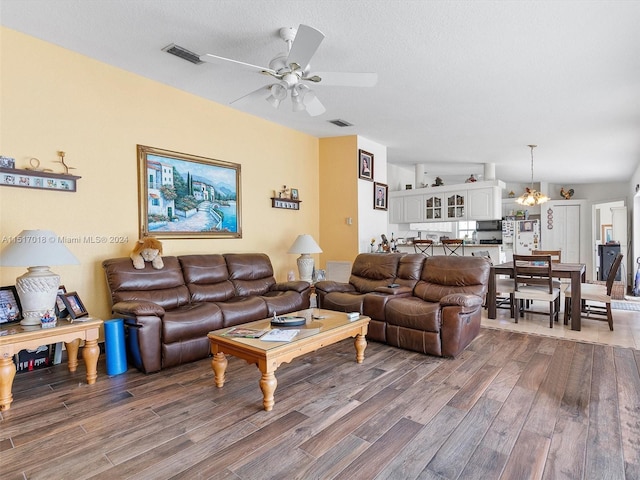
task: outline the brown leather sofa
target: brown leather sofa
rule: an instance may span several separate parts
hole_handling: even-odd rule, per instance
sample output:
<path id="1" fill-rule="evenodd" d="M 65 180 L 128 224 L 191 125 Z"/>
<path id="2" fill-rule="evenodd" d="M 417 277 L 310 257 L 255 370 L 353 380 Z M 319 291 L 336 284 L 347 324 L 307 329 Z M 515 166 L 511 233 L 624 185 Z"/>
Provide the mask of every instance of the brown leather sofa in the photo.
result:
<path id="1" fill-rule="evenodd" d="M 214 330 L 299 310 L 309 308 L 311 291 L 309 282 L 300 281 L 276 283 L 269 256 L 259 253 L 215 254 L 172 256 L 163 257 L 164 269 L 155 269 L 148 263 L 140 270 L 134 268 L 130 257 L 104 260 L 103 265 L 111 297 L 113 318 L 123 318 L 127 327 L 127 348 L 131 362 L 139 369 L 147 373 L 208 357 L 210 350 L 207 333 Z"/>
<path id="2" fill-rule="evenodd" d="M 319 307 L 339 311 L 357 311 L 371 318 L 367 338 L 405 349 L 438 356 L 456 356 L 478 335 L 480 328 L 481 309 L 489 278 L 490 264 L 486 259 L 478 257 L 440 256 L 425 257 L 420 254 L 365 254 L 357 255 L 353 265 L 349 283 L 326 281 L 316 283 L 315 288 Z"/>

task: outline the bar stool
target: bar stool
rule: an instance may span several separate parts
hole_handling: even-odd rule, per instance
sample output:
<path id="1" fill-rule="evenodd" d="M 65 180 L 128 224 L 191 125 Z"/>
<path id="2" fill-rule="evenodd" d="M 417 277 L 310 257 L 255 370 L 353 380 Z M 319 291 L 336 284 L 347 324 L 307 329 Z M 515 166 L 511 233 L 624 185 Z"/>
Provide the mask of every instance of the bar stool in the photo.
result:
<path id="1" fill-rule="evenodd" d="M 415 239 L 413 241 L 415 253 L 421 253 L 426 256 L 433 256 L 433 241 L 429 239 Z"/>
<path id="2" fill-rule="evenodd" d="M 442 239 L 441 241 L 443 246 L 444 254 L 449 255 L 464 256 L 464 244 L 463 239 Z"/>

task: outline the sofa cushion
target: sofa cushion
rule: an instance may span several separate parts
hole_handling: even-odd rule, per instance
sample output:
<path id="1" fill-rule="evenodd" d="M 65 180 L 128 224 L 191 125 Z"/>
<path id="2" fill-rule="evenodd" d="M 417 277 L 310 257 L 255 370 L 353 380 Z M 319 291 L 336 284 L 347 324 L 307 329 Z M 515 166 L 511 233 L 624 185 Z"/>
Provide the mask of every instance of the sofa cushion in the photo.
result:
<path id="1" fill-rule="evenodd" d="M 191 304 L 166 312 L 163 318 L 162 327 L 162 343 L 171 343 L 199 337 L 205 337 L 211 331 L 218 329 L 223 328 L 223 316 L 219 307 L 213 303 L 201 303 L 197 304 Z"/>
<path id="2" fill-rule="evenodd" d="M 363 293 L 371 292 L 378 287 L 386 286 L 395 281 L 398 265 L 402 254 L 384 254 L 366 253 L 358 255 L 354 261 L 349 281 L 355 288 L 358 292 Z"/>
<path id="3" fill-rule="evenodd" d="M 262 295 L 269 291 L 276 283 L 271 262 L 267 255 L 258 253 L 246 253 L 242 254 L 223 254 L 226 261 L 230 279 L 234 286 L 235 290 L 237 296 L 246 297 L 253 295 Z"/>
<path id="4" fill-rule="evenodd" d="M 219 254 L 210 254 L 206 255 L 187 255 L 178 257 L 183 270 L 184 278 L 190 292 L 192 302 L 206 302 L 225 301 L 235 296 L 235 289 L 233 284 L 230 280 L 228 271 L 224 256 Z"/>
<path id="5" fill-rule="evenodd" d="M 232 326 L 248 322 L 267 318 L 269 316 L 267 305 L 263 298 L 256 296 L 248 297 L 235 297 L 225 302 L 220 302 L 216 303 L 222 312 L 224 321 L 223 327 Z"/>
<path id="6" fill-rule="evenodd" d="M 486 260 L 480 257 L 435 256 L 426 258 L 420 281 L 416 284 L 413 295 L 428 302 L 439 302 L 441 298 L 449 294 L 462 293 L 469 293 L 483 298 L 488 284 L 489 269 Z"/>
<path id="7" fill-rule="evenodd" d="M 273 290 L 261 296 L 268 308 L 267 316 L 271 317 L 274 313 L 277 315 L 281 313 L 286 313 L 298 310 L 309 308 L 309 294 L 303 294 L 293 291 L 281 291 Z"/>
<path id="8" fill-rule="evenodd" d="M 342 312 L 358 312 L 362 313 L 365 294 L 353 292 L 332 292 L 324 295 L 322 302 L 322 308 Z"/>
<path id="9" fill-rule="evenodd" d="M 389 325 L 395 325 L 411 329 L 432 332 L 439 332 L 441 328 L 441 311 L 439 303 L 426 302 L 416 297 L 403 297 L 401 298 L 393 298 L 387 301 L 385 308 L 385 319 Z"/>
<path id="10" fill-rule="evenodd" d="M 166 309 L 173 309 L 189 303 L 189 291 L 185 284 L 180 264 L 176 256 L 163 257 L 164 265 L 163 269 L 154 269 L 150 263 L 145 262 L 145 269 L 135 269 L 130 257 L 105 260 L 103 264 L 113 304 L 125 301 L 148 301 L 153 302 Z"/>

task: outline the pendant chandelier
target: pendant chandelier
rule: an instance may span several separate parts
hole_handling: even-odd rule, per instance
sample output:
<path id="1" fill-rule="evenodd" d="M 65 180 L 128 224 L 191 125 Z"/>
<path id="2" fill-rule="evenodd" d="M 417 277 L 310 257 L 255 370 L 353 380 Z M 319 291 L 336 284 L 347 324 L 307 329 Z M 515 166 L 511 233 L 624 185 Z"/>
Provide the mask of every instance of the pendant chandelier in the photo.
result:
<path id="1" fill-rule="evenodd" d="M 520 204 L 520 205 L 532 207 L 546 202 L 551 199 L 546 195 L 541 192 L 536 191 L 533 187 L 533 178 L 534 173 L 533 171 L 534 167 L 533 150 L 538 145 L 528 145 L 531 150 L 531 183 L 530 187 L 525 188 L 525 192 L 521 196 L 516 199 L 516 203 Z"/>

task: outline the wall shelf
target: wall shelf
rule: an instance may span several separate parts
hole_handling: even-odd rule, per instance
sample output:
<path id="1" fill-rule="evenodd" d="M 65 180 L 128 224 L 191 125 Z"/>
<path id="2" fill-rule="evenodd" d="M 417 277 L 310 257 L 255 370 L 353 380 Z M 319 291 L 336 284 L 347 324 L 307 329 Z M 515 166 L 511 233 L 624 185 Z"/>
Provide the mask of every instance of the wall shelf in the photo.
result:
<path id="1" fill-rule="evenodd" d="M 82 177 L 72 175 L 49 172 L 21 169 L 0 168 L 0 186 L 6 186 L 47 190 L 70 192 L 76 192 L 76 181 Z"/>
<path id="2" fill-rule="evenodd" d="M 292 199 L 278 198 L 271 197 L 272 205 L 273 208 L 278 208 L 294 210 L 299 210 L 301 201 Z"/>

